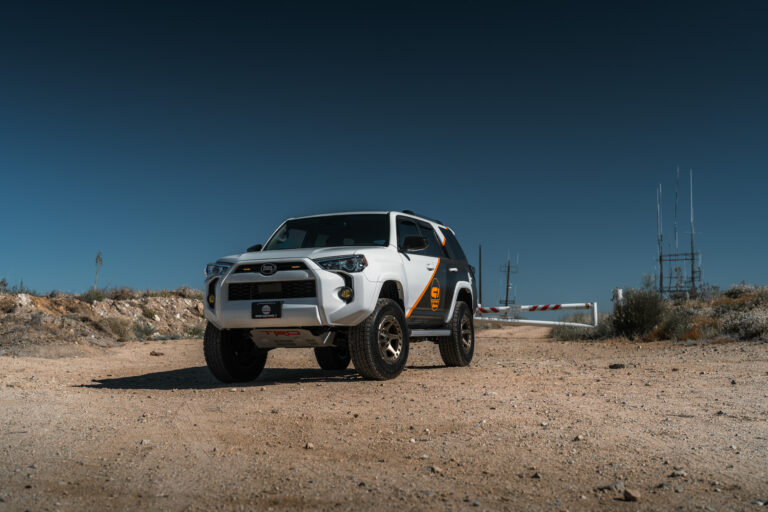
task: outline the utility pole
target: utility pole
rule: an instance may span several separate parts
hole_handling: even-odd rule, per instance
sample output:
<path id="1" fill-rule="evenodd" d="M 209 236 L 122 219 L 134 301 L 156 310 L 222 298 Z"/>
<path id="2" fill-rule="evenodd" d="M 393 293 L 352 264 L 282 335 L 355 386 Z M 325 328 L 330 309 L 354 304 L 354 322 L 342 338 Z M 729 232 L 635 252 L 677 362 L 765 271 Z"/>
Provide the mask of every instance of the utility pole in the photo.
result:
<path id="1" fill-rule="evenodd" d="M 511 304 L 509 297 L 510 283 L 510 274 L 517 274 L 519 269 L 519 256 L 518 254 L 517 261 L 518 263 L 514 264 L 511 263 L 511 257 L 509 254 L 508 256 L 507 262 L 503 265 L 500 270 L 506 274 L 506 278 L 505 297 L 504 301 L 502 305 L 507 306 Z M 512 304 L 515 300 L 513 298 Z"/>
<path id="2" fill-rule="evenodd" d="M 479 297 L 478 304 L 482 304 L 482 246 L 480 243 L 478 248 L 479 254 Z"/>

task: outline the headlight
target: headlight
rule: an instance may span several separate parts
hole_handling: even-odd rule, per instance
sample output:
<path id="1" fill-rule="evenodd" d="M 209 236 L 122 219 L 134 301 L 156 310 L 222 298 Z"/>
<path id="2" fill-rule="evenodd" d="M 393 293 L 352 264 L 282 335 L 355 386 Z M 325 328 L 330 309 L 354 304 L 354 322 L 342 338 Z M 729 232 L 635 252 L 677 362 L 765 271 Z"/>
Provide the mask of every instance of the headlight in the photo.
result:
<path id="1" fill-rule="evenodd" d="M 314 260 L 314 262 L 324 269 L 329 270 L 339 270 L 347 272 L 359 272 L 366 268 L 368 263 L 364 255 L 351 255 L 349 256 L 323 258 Z"/>
<path id="2" fill-rule="evenodd" d="M 218 262 L 208 264 L 205 269 L 205 274 L 206 278 L 225 274 L 232 266 L 232 263 Z"/>

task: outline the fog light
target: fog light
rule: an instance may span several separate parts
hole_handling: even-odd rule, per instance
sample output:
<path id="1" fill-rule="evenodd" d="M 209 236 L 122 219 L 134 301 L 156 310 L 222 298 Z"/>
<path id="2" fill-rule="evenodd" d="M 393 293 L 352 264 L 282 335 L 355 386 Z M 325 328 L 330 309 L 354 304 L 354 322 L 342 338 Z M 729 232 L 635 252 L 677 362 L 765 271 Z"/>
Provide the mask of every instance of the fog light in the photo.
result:
<path id="1" fill-rule="evenodd" d="M 339 297 L 343 300 L 347 302 L 351 301 L 353 297 L 353 292 L 352 288 L 347 287 L 343 287 L 339 292 Z"/>
<path id="2" fill-rule="evenodd" d="M 209 305 L 213 306 L 215 303 L 215 295 L 213 294 L 209 294 L 208 299 L 207 298 Z"/>

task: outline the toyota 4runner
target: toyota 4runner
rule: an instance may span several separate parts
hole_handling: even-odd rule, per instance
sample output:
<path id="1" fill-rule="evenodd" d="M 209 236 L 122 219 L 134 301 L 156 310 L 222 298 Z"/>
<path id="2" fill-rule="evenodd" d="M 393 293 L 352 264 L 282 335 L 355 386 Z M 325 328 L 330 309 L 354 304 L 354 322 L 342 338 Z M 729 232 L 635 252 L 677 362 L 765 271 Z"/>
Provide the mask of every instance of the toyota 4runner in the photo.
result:
<path id="1" fill-rule="evenodd" d="M 272 235 L 264 246 L 252 246 L 243 254 L 222 258 L 206 267 L 204 291 L 206 326 L 204 341 L 204 354 L 208 366 L 216 378 L 224 382 L 241 382 L 256 379 L 264 368 L 269 350 L 284 347 L 312 347 L 321 369 L 344 370 L 352 360 L 356 370 L 366 378 L 384 380 L 398 377 L 406 364 L 410 342 L 430 340 L 438 345 L 442 359 L 448 366 L 466 366 L 471 362 L 474 350 L 473 314 L 476 306 L 474 273 L 452 230 L 437 221 L 405 211 L 344 213 L 287 219 Z"/>

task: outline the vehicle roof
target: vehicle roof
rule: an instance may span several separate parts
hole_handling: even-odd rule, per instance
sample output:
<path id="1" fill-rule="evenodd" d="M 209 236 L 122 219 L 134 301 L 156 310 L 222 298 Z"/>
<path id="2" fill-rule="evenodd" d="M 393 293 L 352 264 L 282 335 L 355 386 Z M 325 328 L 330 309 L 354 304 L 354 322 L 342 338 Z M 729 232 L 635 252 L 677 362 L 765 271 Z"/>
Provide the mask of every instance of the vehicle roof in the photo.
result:
<path id="1" fill-rule="evenodd" d="M 302 219 L 307 218 L 328 216 L 345 215 L 376 214 L 394 214 L 406 216 L 421 220 L 443 228 L 450 229 L 445 225 L 438 222 L 436 220 L 421 216 L 417 214 L 408 213 L 401 211 L 391 210 L 393 211 L 360 211 L 338 212 L 319 214 L 310 215 L 298 217 L 293 217 L 286 220 Z"/>

